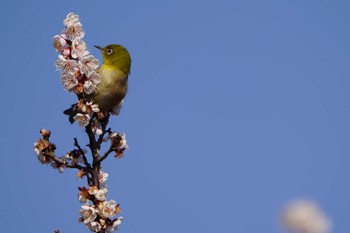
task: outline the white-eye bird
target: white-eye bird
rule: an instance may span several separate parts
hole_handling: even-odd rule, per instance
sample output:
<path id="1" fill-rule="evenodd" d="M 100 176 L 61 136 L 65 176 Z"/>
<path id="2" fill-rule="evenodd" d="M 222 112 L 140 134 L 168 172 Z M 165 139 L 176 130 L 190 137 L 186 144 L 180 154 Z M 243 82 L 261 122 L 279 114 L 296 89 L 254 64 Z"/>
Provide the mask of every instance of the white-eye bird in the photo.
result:
<path id="1" fill-rule="evenodd" d="M 120 104 L 127 92 L 128 86 L 128 76 L 130 72 L 131 62 L 130 54 L 125 47 L 116 44 L 112 44 L 105 47 L 94 46 L 100 50 L 101 50 L 103 58 L 103 62 L 102 66 L 97 70 L 101 77 L 101 80 L 97 88 L 96 92 L 89 95 L 86 99 L 93 102 L 94 104 L 98 104 L 99 108 L 102 112 L 107 112 L 113 110 L 113 108 Z M 64 111 L 64 115 L 65 114 L 69 115 L 69 120 L 71 123 L 75 122 L 73 118 L 77 112 L 76 105 L 73 105 L 72 107 Z"/>

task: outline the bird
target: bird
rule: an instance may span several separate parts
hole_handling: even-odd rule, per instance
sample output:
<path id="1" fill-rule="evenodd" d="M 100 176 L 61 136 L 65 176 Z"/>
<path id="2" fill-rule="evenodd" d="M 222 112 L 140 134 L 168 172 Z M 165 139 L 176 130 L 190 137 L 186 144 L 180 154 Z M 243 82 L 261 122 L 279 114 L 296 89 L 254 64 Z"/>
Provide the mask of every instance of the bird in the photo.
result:
<path id="1" fill-rule="evenodd" d="M 86 99 L 93 102 L 94 104 L 98 104 L 100 111 L 104 112 L 108 112 L 113 110 L 113 108 L 119 105 L 126 95 L 128 88 L 128 77 L 130 73 L 131 65 L 131 58 L 129 53 L 127 49 L 121 45 L 116 44 L 112 44 L 104 47 L 98 46 L 96 45 L 94 46 L 102 52 L 103 60 L 103 64 L 99 67 L 97 71 L 101 78 L 101 80 L 95 92 L 87 96 Z M 74 117 L 77 112 L 77 105 L 75 104 L 68 109 L 64 111 L 64 114 L 69 115 L 69 121 L 74 124 Z"/>

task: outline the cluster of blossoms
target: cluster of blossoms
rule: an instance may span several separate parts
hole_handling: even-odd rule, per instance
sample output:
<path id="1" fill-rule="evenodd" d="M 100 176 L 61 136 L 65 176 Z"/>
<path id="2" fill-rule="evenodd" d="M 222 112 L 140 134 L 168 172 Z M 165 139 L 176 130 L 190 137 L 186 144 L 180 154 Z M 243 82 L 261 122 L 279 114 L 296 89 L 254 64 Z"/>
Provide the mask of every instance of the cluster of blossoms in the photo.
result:
<path id="1" fill-rule="evenodd" d="M 61 71 L 61 80 L 63 85 L 67 91 L 76 93 L 77 94 L 90 94 L 94 92 L 100 82 L 100 76 L 96 71 L 99 65 L 99 61 L 87 51 L 86 45 L 82 38 L 84 37 L 85 33 L 81 23 L 79 21 L 79 16 L 73 13 L 69 13 L 64 21 L 65 28 L 60 35 L 55 35 L 53 39 L 53 45 L 59 54 L 56 64 L 57 69 Z"/>
<path id="2" fill-rule="evenodd" d="M 38 160 L 43 164 L 50 165 L 55 169 L 62 173 L 66 167 L 74 168 L 75 167 L 79 167 L 79 164 L 83 163 L 82 154 L 87 152 L 84 150 L 79 150 L 75 149 L 69 152 L 64 156 L 56 157 L 54 153 L 56 149 L 55 144 L 51 143 L 49 139 L 51 134 L 50 130 L 45 129 L 41 129 L 40 132 L 42 136 L 38 141 L 34 143 L 34 151 L 37 156 Z"/>
<path id="3" fill-rule="evenodd" d="M 93 232 L 111 233 L 117 230 L 123 219 L 123 217 L 113 218 L 121 212 L 118 204 L 113 200 L 106 200 L 108 192 L 106 182 L 108 177 L 108 173 L 103 172 L 98 168 L 97 178 L 98 180 L 98 186 L 89 184 L 89 188 L 83 187 L 79 188 L 78 198 L 80 202 L 85 203 L 81 208 L 80 213 L 81 217 L 79 220 L 83 223 Z M 49 140 L 51 133 L 49 130 L 43 129 L 40 132 L 42 136 L 34 145 L 34 149 L 39 161 L 43 164 L 49 164 L 61 173 L 63 172 L 65 168 L 75 168 L 79 169 L 76 176 L 81 179 L 85 177 L 89 180 L 93 179 L 89 171 L 91 171 L 91 166 L 84 167 L 83 164 L 85 163 L 83 158 L 87 152 L 79 147 L 69 152 L 65 156 L 57 157 L 54 153 L 57 147 Z M 114 132 L 110 132 L 103 140 L 105 142 L 109 140 L 111 143 L 109 151 L 105 154 L 106 158 L 110 152 L 115 152 L 115 157 L 119 158 L 123 156 L 123 152 L 128 148 L 124 134 Z M 105 158 L 101 158 L 102 162 Z"/>
<path id="4" fill-rule="evenodd" d="M 43 138 L 41 138 L 36 142 L 34 144 L 34 151 L 37 156 L 38 160 L 43 164 L 49 164 L 54 163 L 52 159 L 53 154 L 56 149 L 56 148 L 55 144 L 51 143 L 49 140 L 51 133 L 50 131 L 45 129 L 41 129 L 40 132 Z"/>
<path id="5" fill-rule="evenodd" d="M 285 208 L 282 214 L 282 221 L 285 227 L 297 233 L 329 233 L 331 228 L 331 222 L 329 219 L 320 209 L 315 203 L 309 200 L 295 200 L 297 201 L 290 202 Z"/>
<path id="6" fill-rule="evenodd" d="M 94 113 L 100 113 L 100 111 L 97 104 L 93 104 L 92 102 L 87 102 L 86 104 L 84 99 L 80 99 L 75 107 L 77 112 L 78 112 L 73 118 L 74 121 L 78 121 L 80 126 L 83 127 L 87 126 L 90 122 L 90 120 L 92 117 Z M 98 135 L 102 134 L 102 132 L 101 125 L 97 118 L 93 120 L 95 121 L 92 121 L 92 129 L 95 134 Z"/>
<path id="7" fill-rule="evenodd" d="M 120 158 L 124 156 L 123 152 L 128 149 L 128 144 L 127 146 L 126 138 L 124 133 L 121 134 L 116 132 L 111 132 L 108 136 L 104 138 L 104 141 L 110 140 L 111 141 L 111 145 L 110 150 L 114 152 L 115 152 L 115 156 L 116 158 Z"/>
<path id="8" fill-rule="evenodd" d="M 83 222 L 91 231 L 96 232 L 103 232 L 110 233 L 117 230 L 123 219 L 123 217 L 112 219 L 115 215 L 119 214 L 121 211 L 118 204 L 113 200 L 106 201 L 106 198 L 108 191 L 106 184 L 108 174 L 100 171 L 98 175 L 100 187 L 99 189 L 95 186 L 89 186 L 89 188 L 83 187 L 79 189 L 78 197 L 80 202 L 85 203 L 85 204 L 81 206 L 80 215 L 81 215 L 80 222 Z M 78 172 L 77 176 L 81 177 L 82 173 Z"/>

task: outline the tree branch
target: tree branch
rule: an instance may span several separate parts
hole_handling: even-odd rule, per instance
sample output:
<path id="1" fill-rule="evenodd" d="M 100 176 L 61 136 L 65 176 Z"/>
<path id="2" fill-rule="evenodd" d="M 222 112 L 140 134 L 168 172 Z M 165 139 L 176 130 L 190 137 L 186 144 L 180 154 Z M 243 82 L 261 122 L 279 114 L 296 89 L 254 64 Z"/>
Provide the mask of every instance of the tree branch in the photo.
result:
<path id="1" fill-rule="evenodd" d="M 77 138 L 74 138 L 74 146 L 78 148 L 79 152 L 80 152 L 83 159 L 83 161 L 86 166 L 87 167 L 91 167 L 90 163 L 88 162 L 84 151 L 80 146 L 78 142 Z"/>
<path id="2" fill-rule="evenodd" d="M 101 156 L 97 162 L 99 164 L 105 159 L 107 158 L 110 153 L 114 151 L 114 148 L 112 144 L 111 144 L 110 148 L 106 151 L 102 157 Z"/>
<path id="3" fill-rule="evenodd" d="M 46 155 L 51 158 L 54 162 L 65 165 L 66 167 L 71 168 L 75 168 L 81 170 L 86 170 L 86 167 L 80 166 L 79 164 L 73 163 L 68 163 L 68 162 L 61 159 L 56 156 L 52 153 L 50 153 Z"/>
<path id="4" fill-rule="evenodd" d="M 97 143 L 99 147 L 100 148 L 103 141 L 103 139 L 105 135 L 108 131 L 109 134 L 111 132 L 111 128 L 109 128 L 106 130 L 107 125 L 108 125 L 110 114 L 111 113 L 107 112 L 107 116 L 102 119 L 104 121 L 100 121 L 102 128 L 102 133 L 98 138 Z"/>

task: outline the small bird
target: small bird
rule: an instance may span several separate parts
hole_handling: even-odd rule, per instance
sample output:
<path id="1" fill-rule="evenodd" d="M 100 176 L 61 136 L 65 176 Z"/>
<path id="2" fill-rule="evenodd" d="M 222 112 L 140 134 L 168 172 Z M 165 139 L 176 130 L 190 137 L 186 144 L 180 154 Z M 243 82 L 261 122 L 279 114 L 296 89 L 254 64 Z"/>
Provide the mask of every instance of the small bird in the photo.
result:
<path id="1" fill-rule="evenodd" d="M 128 76 L 130 72 L 131 62 L 130 54 L 125 47 L 116 44 L 112 44 L 105 47 L 95 46 L 97 49 L 101 50 L 103 58 L 103 62 L 102 66 L 98 69 L 101 79 L 96 91 L 87 97 L 87 100 L 91 101 L 95 104 L 98 104 L 99 108 L 102 112 L 106 112 L 110 111 L 115 107 L 121 103 L 127 92 L 128 86 Z M 72 107 L 64 111 L 64 114 L 69 115 L 69 120 L 71 123 L 75 122 L 73 118 L 77 112 L 76 105 L 72 105 Z"/>

